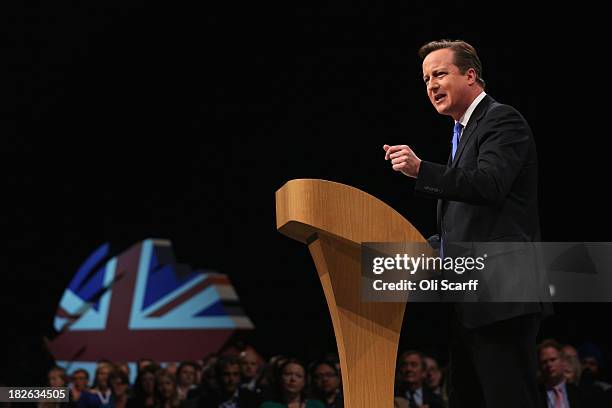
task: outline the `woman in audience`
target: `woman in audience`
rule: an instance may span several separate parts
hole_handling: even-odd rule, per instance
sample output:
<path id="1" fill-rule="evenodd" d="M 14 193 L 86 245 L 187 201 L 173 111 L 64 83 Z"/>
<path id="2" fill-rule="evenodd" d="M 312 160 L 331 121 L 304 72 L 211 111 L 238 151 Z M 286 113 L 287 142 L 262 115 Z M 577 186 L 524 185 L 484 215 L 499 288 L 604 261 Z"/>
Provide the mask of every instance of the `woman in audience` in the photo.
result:
<path id="1" fill-rule="evenodd" d="M 280 375 L 276 382 L 278 386 L 276 396 L 262 404 L 260 408 L 325 408 L 322 402 L 312 399 L 307 399 L 305 394 L 306 382 L 305 369 L 303 364 L 295 359 L 289 359 L 284 362 L 280 368 Z"/>

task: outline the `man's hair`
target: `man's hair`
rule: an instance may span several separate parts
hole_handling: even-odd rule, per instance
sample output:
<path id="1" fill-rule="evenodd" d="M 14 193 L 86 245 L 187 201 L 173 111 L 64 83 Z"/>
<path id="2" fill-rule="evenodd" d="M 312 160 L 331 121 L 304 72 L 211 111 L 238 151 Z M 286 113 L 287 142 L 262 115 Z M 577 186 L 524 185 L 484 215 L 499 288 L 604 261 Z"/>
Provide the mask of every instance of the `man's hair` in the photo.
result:
<path id="1" fill-rule="evenodd" d="M 228 366 L 235 365 L 239 366 L 239 360 L 236 356 L 230 355 L 225 355 L 221 357 L 220 357 L 216 363 L 215 366 L 215 372 L 218 379 L 221 379 L 222 376 L 224 371 Z"/>
<path id="2" fill-rule="evenodd" d="M 550 348 L 556 349 L 560 355 L 561 358 L 564 357 L 564 353 L 563 353 L 561 344 L 557 341 L 554 339 L 547 339 L 545 340 L 544 340 L 538 345 L 537 350 L 538 356 L 542 351 L 543 349 Z"/>
<path id="3" fill-rule="evenodd" d="M 80 368 L 78 369 L 77 369 L 72 373 L 72 377 L 78 373 L 82 373 L 84 374 L 86 379 L 89 380 L 89 372 L 84 369 Z"/>
<path id="4" fill-rule="evenodd" d="M 419 357 L 421 364 L 421 369 L 424 370 L 426 369 L 425 359 L 425 355 L 421 352 L 417 350 L 408 350 L 403 352 L 400 356 L 398 360 L 398 368 L 405 364 L 404 359 L 412 355 L 415 355 Z"/>
<path id="5" fill-rule="evenodd" d="M 473 68 L 476 73 L 476 80 L 484 89 L 485 83 L 483 76 L 481 62 L 474 47 L 462 40 L 455 40 L 443 39 L 441 40 L 432 41 L 427 43 L 420 48 L 418 53 L 421 59 L 425 59 L 426 56 L 432 52 L 442 49 L 451 49 L 454 53 L 454 63 L 463 75 L 468 69 Z"/>

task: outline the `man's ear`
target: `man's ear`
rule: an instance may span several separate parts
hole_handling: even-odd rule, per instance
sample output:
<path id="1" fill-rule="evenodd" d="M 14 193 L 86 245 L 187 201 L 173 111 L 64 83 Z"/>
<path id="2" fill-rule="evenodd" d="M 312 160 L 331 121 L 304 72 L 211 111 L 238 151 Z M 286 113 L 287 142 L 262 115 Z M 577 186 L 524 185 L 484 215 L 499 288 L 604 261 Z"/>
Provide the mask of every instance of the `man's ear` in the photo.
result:
<path id="1" fill-rule="evenodd" d="M 472 85 L 477 82 L 477 77 L 476 72 L 474 68 L 470 68 L 466 71 L 465 75 L 467 76 L 469 86 L 470 85 Z"/>

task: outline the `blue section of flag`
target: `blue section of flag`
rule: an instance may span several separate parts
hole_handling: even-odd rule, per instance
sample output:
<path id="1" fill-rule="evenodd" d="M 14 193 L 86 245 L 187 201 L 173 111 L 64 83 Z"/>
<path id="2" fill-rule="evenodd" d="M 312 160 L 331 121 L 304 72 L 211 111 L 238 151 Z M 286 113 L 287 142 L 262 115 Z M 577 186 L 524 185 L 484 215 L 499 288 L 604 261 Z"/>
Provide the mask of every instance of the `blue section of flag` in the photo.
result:
<path id="1" fill-rule="evenodd" d="M 86 279 L 88 275 L 104 258 L 108 256 L 108 254 L 110 247 L 110 243 L 105 243 L 95 250 L 86 260 L 80 267 L 74 277 L 69 284 L 68 288 L 74 292 L 77 293 L 82 282 Z"/>
<path id="2" fill-rule="evenodd" d="M 222 302 L 218 301 L 216 302 L 210 306 L 204 309 L 195 315 L 196 317 L 213 316 L 225 316 L 227 313 L 223 307 Z"/>
<path id="3" fill-rule="evenodd" d="M 160 264 L 155 250 L 152 252 L 145 292 L 143 303 L 143 309 L 145 309 L 165 296 L 182 287 L 202 274 L 198 272 L 191 272 L 185 276 L 179 279 L 176 272 L 176 264 Z"/>
<path id="4" fill-rule="evenodd" d="M 93 252 L 81 266 L 77 273 L 68 286 L 71 291 L 85 302 L 93 302 L 93 307 L 97 312 L 99 309 L 99 299 L 95 298 L 96 295 L 101 295 L 104 287 L 104 279 L 106 268 L 106 264 L 100 264 L 109 256 L 110 243 L 105 243 Z M 91 271 L 98 267 L 94 274 L 90 276 Z"/>

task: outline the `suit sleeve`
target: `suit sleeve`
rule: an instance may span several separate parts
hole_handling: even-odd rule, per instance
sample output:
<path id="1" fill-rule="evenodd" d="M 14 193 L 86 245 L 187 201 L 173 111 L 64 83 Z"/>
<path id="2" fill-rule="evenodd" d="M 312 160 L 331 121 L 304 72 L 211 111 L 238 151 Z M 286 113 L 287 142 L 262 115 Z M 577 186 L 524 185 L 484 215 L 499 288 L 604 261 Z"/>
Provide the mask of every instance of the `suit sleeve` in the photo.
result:
<path id="1" fill-rule="evenodd" d="M 529 127 L 520 114 L 514 109 L 505 105 L 501 105 L 488 112 L 478 125 L 485 131 L 480 133 L 478 139 L 468 141 L 477 144 L 477 165 L 475 169 L 447 166 L 422 160 L 415 188 L 416 193 L 430 197 L 479 205 L 498 205 L 502 203 L 510 192 L 513 183 L 525 162 L 531 144 Z"/>

